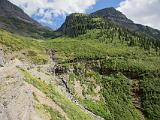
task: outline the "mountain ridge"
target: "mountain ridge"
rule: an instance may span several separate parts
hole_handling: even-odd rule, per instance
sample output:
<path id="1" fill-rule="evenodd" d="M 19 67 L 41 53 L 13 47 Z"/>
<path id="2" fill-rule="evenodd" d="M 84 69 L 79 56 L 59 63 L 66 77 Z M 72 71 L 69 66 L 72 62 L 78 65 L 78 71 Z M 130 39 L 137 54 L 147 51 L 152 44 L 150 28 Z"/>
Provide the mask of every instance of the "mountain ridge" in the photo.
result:
<path id="1" fill-rule="evenodd" d="M 152 28 L 152 27 L 147 26 L 139 24 L 134 23 L 133 21 L 129 19 L 121 12 L 112 7 L 108 8 L 105 8 L 92 13 L 90 13 L 96 15 L 105 19 L 107 19 L 111 21 L 120 26 L 130 30 L 134 32 L 139 32 L 144 34 L 148 36 L 150 36 L 157 40 L 160 40 L 160 30 Z"/>
<path id="2" fill-rule="evenodd" d="M 40 25 L 40 24 L 31 18 L 21 9 L 15 5 L 10 2 L 11 1 L 5 0 L 1 0 L 0 3 L 0 16 L 9 17 L 14 17 L 25 21 L 30 23 Z"/>
<path id="3" fill-rule="evenodd" d="M 133 21 L 127 18 L 122 12 L 118 11 L 114 8 L 112 7 L 107 8 L 101 9 L 95 12 L 94 12 L 90 14 L 95 14 L 96 15 L 104 18 L 109 20 L 117 22 L 116 21 L 122 22 L 129 23 L 131 23 L 129 24 L 133 23 Z"/>
<path id="4" fill-rule="evenodd" d="M 60 31 L 64 34 L 70 37 L 76 37 L 78 36 L 87 34 L 88 32 L 93 30 L 97 31 L 93 36 L 98 39 L 100 37 L 105 37 L 109 39 L 118 39 L 121 40 L 121 39 L 127 42 L 127 44 L 134 45 L 138 46 L 143 47 L 146 49 L 155 48 L 153 49 L 159 50 L 160 44 L 160 43 L 159 39 L 154 37 L 149 34 L 150 35 L 146 35 L 148 31 L 153 30 L 151 29 L 143 32 L 145 33 L 140 32 L 136 32 L 128 29 L 119 25 L 118 25 L 112 21 L 107 19 L 105 19 L 94 14 L 85 14 L 75 13 L 68 16 L 67 16 L 66 20 L 62 26 L 60 27 L 58 31 Z M 117 34 L 119 37 L 117 38 Z M 126 19 L 128 19 L 124 17 L 126 16 L 123 17 Z M 106 38 L 102 38 L 104 39 Z M 142 27 L 143 29 L 143 26 Z"/>
<path id="5" fill-rule="evenodd" d="M 49 27 L 42 26 L 41 24 L 34 20 L 30 17 L 20 8 L 10 2 L 11 1 L 5 0 L 1 0 L 0 3 L 0 28 L 10 32 L 13 33 L 25 36 L 27 36 L 36 38 L 51 37 L 49 36 L 54 37 L 56 36 L 56 34 L 53 30 L 48 28 Z"/>

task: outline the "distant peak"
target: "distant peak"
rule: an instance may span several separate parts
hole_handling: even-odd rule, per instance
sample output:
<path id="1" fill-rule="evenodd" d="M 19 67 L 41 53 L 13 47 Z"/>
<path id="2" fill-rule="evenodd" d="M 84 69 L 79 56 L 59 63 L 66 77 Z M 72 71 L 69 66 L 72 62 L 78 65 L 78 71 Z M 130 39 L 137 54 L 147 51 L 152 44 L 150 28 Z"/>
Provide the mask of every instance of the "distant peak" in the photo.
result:
<path id="1" fill-rule="evenodd" d="M 109 8 L 104 8 L 100 10 L 97 11 L 101 11 L 112 12 L 121 12 L 117 10 L 113 7 L 107 7 Z"/>
<path id="2" fill-rule="evenodd" d="M 118 11 L 113 7 L 110 7 L 102 9 L 103 10 L 111 10 Z"/>
<path id="3" fill-rule="evenodd" d="M 91 14 L 94 14 L 100 17 L 104 17 L 103 18 L 116 22 L 114 21 L 118 22 L 129 23 L 133 23 L 133 21 L 132 21 L 126 17 L 123 13 L 117 10 L 113 7 L 108 7 L 110 8 L 105 8 L 97 11 Z"/>
<path id="4" fill-rule="evenodd" d="M 110 8 L 105 8 L 97 11 L 92 14 L 100 13 L 107 14 L 112 14 L 121 15 L 122 17 L 122 14 L 125 18 L 125 15 L 119 11 L 117 10 L 113 7 L 108 7 Z"/>

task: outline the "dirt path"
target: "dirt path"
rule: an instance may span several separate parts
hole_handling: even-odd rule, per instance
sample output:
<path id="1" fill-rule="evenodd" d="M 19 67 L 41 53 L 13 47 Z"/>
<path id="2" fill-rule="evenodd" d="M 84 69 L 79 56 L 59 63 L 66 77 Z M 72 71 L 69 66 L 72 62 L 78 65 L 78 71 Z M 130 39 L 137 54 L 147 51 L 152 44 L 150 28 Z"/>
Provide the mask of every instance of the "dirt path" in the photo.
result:
<path id="1" fill-rule="evenodd" d="M 43 120 L 36 112 L 34 109 L 33 104 L 33 98 L 32 93 L 34 92 L 36 95 L 40 103 L 40 104 L 49 106 L 50 107 L 57 111 L 67 120 L 69 120 L 66 113 L 56 104 L 44 94 L 40 91 L 31 85 L 29 85 L 25 82 L 24 82 L 23 78 L 17 69 L 17 66 L 19 66 L 23 67 L 23 63 L 21 63 L 18 59 L 14 59 L 16 60 L 11 61 L 3 67 L 0 68 L 0 120 L 29 120 L 31 116 L 31 119 L 34 120 Z M 46 75 L 41 73 L 41 74 L 37 71 L 35 69 L 34 73 L 35 75 L 39 75 L 45 77 L 46 77 Z M 34 71 L 29 71 L 32 72 Z"/>
<path id="2" fill-rule="evenodd" d="M 22 65 L 20 61 L 16 59 L 12 61 L 4 66 L 5 67 L 0 68 L 0 112 L 0 120 L 28 120 L 29 118 L 30 110 L 32 106 L 32 96 L 31 92 L 24 83 L 23 79 L 21 75 L 17 69 L 16 66 Z"/>

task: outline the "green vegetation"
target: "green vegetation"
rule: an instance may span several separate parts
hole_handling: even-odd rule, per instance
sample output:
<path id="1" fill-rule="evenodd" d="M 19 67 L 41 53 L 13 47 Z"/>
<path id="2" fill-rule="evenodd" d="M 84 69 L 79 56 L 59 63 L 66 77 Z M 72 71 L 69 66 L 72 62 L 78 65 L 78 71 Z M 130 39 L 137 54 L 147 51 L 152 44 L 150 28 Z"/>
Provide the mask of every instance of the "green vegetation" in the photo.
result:
<path id="1" fill-rule="evenodd" d="M 65 119 L 59 112 L 54 110 L 50 107 L 44 105 L 45 110 L 46 110 L 50 113 L 51 117 L 51 120 L 65 120 Z"/>
<path id="2" fill-rule="evenodd" d="M 120 74 L 113 76 L 112 75 L 104 78 L 103 79 L 102 83 L 104 87 L 103 88 L 103 95 L 105 99 L 106 103 L 106 106 L 109 110 L 112 116 L 111 117 L 112 119 L 119 120 L 138 120 L 140 119 L 140 115 L 134 106 L 131 100 L 130 93 L 130 81 L 122 75 Z"/>
<path id="3" fill-rule="evenodd" d="M 34 106 L 33 104 L 34 110 L 35 110 L 38 115 L 39 113 L 40 118 L 45 118 L 48 119 L 46 118 L 50 119 L 51 117 L 50 112 L 49 114 L 49 110 L 48 112 L 45 107 L 37 101 L 36 104 L 34 101 Z M 34 119 L 32 118 L 30 118 L 30 120 Z"/>
<path id="4" fill-rule="evenodd" d="M 142 105 L 144 109 L 144 113 L 148 120 L 159 120 L 160 118 L 159 114 L 160 112 L 160 79 L 159 77 L 155 77 L 151 76 L 147 78 L 144 78 L 144 79 L 140 81 L 140 86 L 142 97 Z"/>
<path id="5" fill-rule="evenodd" d="M 7 54 L 11 53 L 12 54 L 19 52 L 18 54 L 19 54 L 18 56 L 19 58 L 23 56 L 25 57 L 24 59 L 30 60 L 32 63 L 37 64 L 43 64 L 48 62 L 48 56 L 47 56 L 43 47 L 42 45 L 41 47 L 41 41 L 43 40 L 38 40 L 30 38 L 18 36 L 12 34 L 2 30 L 0 30 L 0 44 L 1 44 L 5 46 L 4 48 L 4 52 Z"/>
<path id="6" fill-rule="evenodd" d="M 81 100 L 81 104 L 85 106 L 85 108 L 89 109 L 89 110 L 97 115 L 101 116 L 102 117 L 107 120 L 113 120 L 112 116 L 108 108 L 106 108 L 105 104 L 102 102 L 94 102 L 90 100 Z"/>
<path id="7" fill-rule="evenodd" d="M 38 103 L 39 101 L 35 93 L 34 92 L 32 93 L 34 100 L 36 100 Z"/>
<path id="8" fill-rule="evenodd" d="M 107 120 L 140 120 L 140 113 L 136 109 L 133 104 L 131 100 L 130 91 L 130 82 L 127 78 L 120 74 L 116 74 L 118 75 L 113 75 L 102 78 L 101 77 L 101 81 L 103 86 L 102 92 L 101 90 L 104 100 L 103 102 L 103 100 L 96 102 L 94 102 L 90 100 L 81 100 L 83 105 L 89 109 L 94 113 L 101 116 Z"/>
<path id="9" fill-rule="evenodd" d="M 102 89 L 101 90 L 99 94 L 102 96 L 99 100 L 95 102 L 94 100 L 90 99 L 85 99 L 77 97 L 75 92 L 73 92 L 74 90 L 73 88 L 69 88 L 72 90 L 73 95 L 79 99 L 82 105 L 83 105 L 94 113 L 106 119 L 107 120 L 129 120 L 127 119 L 134 120 L 140 120 L 141 116 L 140 112 L 136 109 L 132 102 L 132 99 L 130 95 L 131 93 L 131 80 L 130 80 L 123 75 L 124 74 L 119 73 L 107 76 L 103 76 L 96 74 L 91 73 L 93 74 L 88 77 L 89 78 L 83 77 L 82 78 L 83 75 L 78 76 L 72 75 L 70 77 L 69 86 L 72 87 L 71 85 L 75 84 L 71 81 L 76 80 L 80 80 L 82 86 L 87 86 L 87 87 L 89 90 L 89 92 L 84 90 L 83 93 L 84 96 L 90 95 L 94 95 L 95 85 L 100 85 Z"/>
<path id="10" fill-rule="evenodd" d="M 117 71 L 121 72 L 127 76 L 131 78 L 139 78 L 143 76 L 145 74 L 160 75 L 160 64 L 158 58 L 157 59 L 157 60 L 152 61 L 150 60 L 154 58 L 152 58 L 144 60 L 140 59 L 134 59 L 118 58 L 110 58 L 112 59 L 107 59 L 104 61 L 103 61 L 102 65 L 104 73 L 105 72 L 112 71 L 113 72 L 117 72 Z M 107 70 L 108 68 L 108 71 Z"/>
<path id="11" fill-rule="evenodd" d="M 44 46 L 48 47 L 46 48 L 51 48 L 57 51 L 57 56 L 59 59 L 60 60 L 77 61 L 84 60 L 92 60 L 103 59 L 109 56 L 112 57 L 123 57 L 139 59 L 149 57 L 154 57 L 156 56 L 156 52 L 152 51 L 145 51 L 145 50 L 141 48 L 136 46 L 134 47 L 125 46 L 122 44 L 118 44 L 116 45 L 111 43 L 107 44 L 101 43 L 99 41 L 93 40 L 87 39 L 89 40 L 83 40 L 67 38 L 57 38 L 59 39 L 50 40 L 46 42 L 44 42 Z M 64 61 L 66 62 L 68 61 Z"/>
<path id="12" fill-rule="evenodd" d="M 47 118 L 51 120 L 66 120 L 59 112 L 50 107 L 46 105 L 44 105 L 40 104 L 37 100 L 37 102 L 34 106 L 34 108 L 36 111 L 37 113 L 38 111 L 38 115 L 39 113 L 42 118 Z"/>
<path id="13" fill-rule="evenodd" d="M 88 30 L 95 29 L 97 28 L 98 29 L 102 28 L 102 26 L 106 26 L 106 25 L 105 21 L 101 18 L 98 17 L 94 15 L 89 15 L 76 13 L 74 14 L 73 14 L 67 17 L 66 20 L 66 24 L 65 22 L 59 30 L 64 32 L 65 34 L 70 36 L 75 37 L 79 35 L 87 33 Z"/>
<path id="14" fill-rule="evenodd" d="M 137 110 L 132 102 L 131 93 L 126 93 L 125 94 L 126 89 L 129 92 L 132 86 L 127 82 L 131 79 L 135 79 L 140 80 L 145 76 L 147 79 L 150 75 L 156 77 L 160 75 L 160 59 L 159 54 L 155 49 L 151 49 L 147 50 L 139 45 L 131 46 L 126 43 L 119 42 L 119 39 L 114 39 L 113 42 L 102 42 L 94 38 L 91 33 L 96 33 L 97 29 L 89 33 L 80 36 L 76 38 L 61 38 L 50 40 L 43 44 L 49 48 L 56 50 L 57 57 L 59 61 L 58 61 L 62 66 L 68 64 L 68 66 L 75 65 L 79 62 L 83 61 L 84 65 L 81 66 L 79 71 L 81 71 L 78 77 L 73 75 L 71 77 L 70 87 L 72 94 L 80 100 L 83 105 L 94 113 L 103 117 L 106 119 L 120 119 L 118 120 L 127 119 L 140 119 L 143 115 Z M 88 79 L 84 70 L 89 71 L 91 70 L 103 76 L 101 78 L 97 77 L 102 85 L 108 84 L 111 87 L 109 88 L 117 90 L 116 94 L 114 90 L 109 93 L 110 89 L 103 86 L 103 93 L 102 95 L 105 99 L 105 103 L 103 99 L 96 103 L 92 100 L 88 99 L 81 99 L 76 95 L 73 84 L 74 84 L 73 80 L 80 80 L 83 87 L 83 84 L 87 85 L 89 84 L 88 88 L 89 92 L 83 92 L 85 96 L 85 94 L 92 94 L 94 86 Z M 152 120 L 151 116 L 155 116 L 155 118 L 159 118 L 159 102 L 157 101 L 156 103 L 150 99 L 143 99 L 142 104 L 142 109 L 144 109 L 144 114 L 147 119 Z M 148 107 L 147 101 L 149 101 L 152 106 L 153 102 L 157 107 Z M 117 73 L 123 74 L 121 79 L 117 78 Z M 156 81 L 160 84 L 159 80 L 159 76 Z M 147 88 L 142 86 L 144 90 Z M 159 92 L 157 97 L 159 100 Z M 144 94 L 141 94 L 142 99 Z M 156 84 L 153 85 L 155 88 Z M 101 79 L 104 77 L 106 79 Z M 150 117 L 147 116 L 150 114 Z M 92 36 L 91 38 L 89 34 Z M 128 77 L 129 79 L 125 79 Z"/>

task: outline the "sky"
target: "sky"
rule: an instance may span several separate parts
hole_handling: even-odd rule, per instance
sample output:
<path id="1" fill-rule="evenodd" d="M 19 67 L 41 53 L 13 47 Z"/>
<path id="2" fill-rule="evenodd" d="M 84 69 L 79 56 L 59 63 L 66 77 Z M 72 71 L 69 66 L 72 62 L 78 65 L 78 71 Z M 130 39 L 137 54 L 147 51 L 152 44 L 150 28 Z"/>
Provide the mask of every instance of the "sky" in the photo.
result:
<path id="1" fill-rule="evenodd" d="M 147 25 L 160 30 L 160 4 L 160 0 L 8 0 L 11 2 L 15 4 L 21 8 L 30 16 L 42 24 L 46 26 L 48 26 L 54 29 L 55 29 L 59 28 L 64 21 L 67 15 L 71 14 L 72 13 L 86 13 L 88 14 L 100 9 L 108 7 L 113 7 L 122 12 L 130 19 L 134 21 L 136 23 Z"/>

